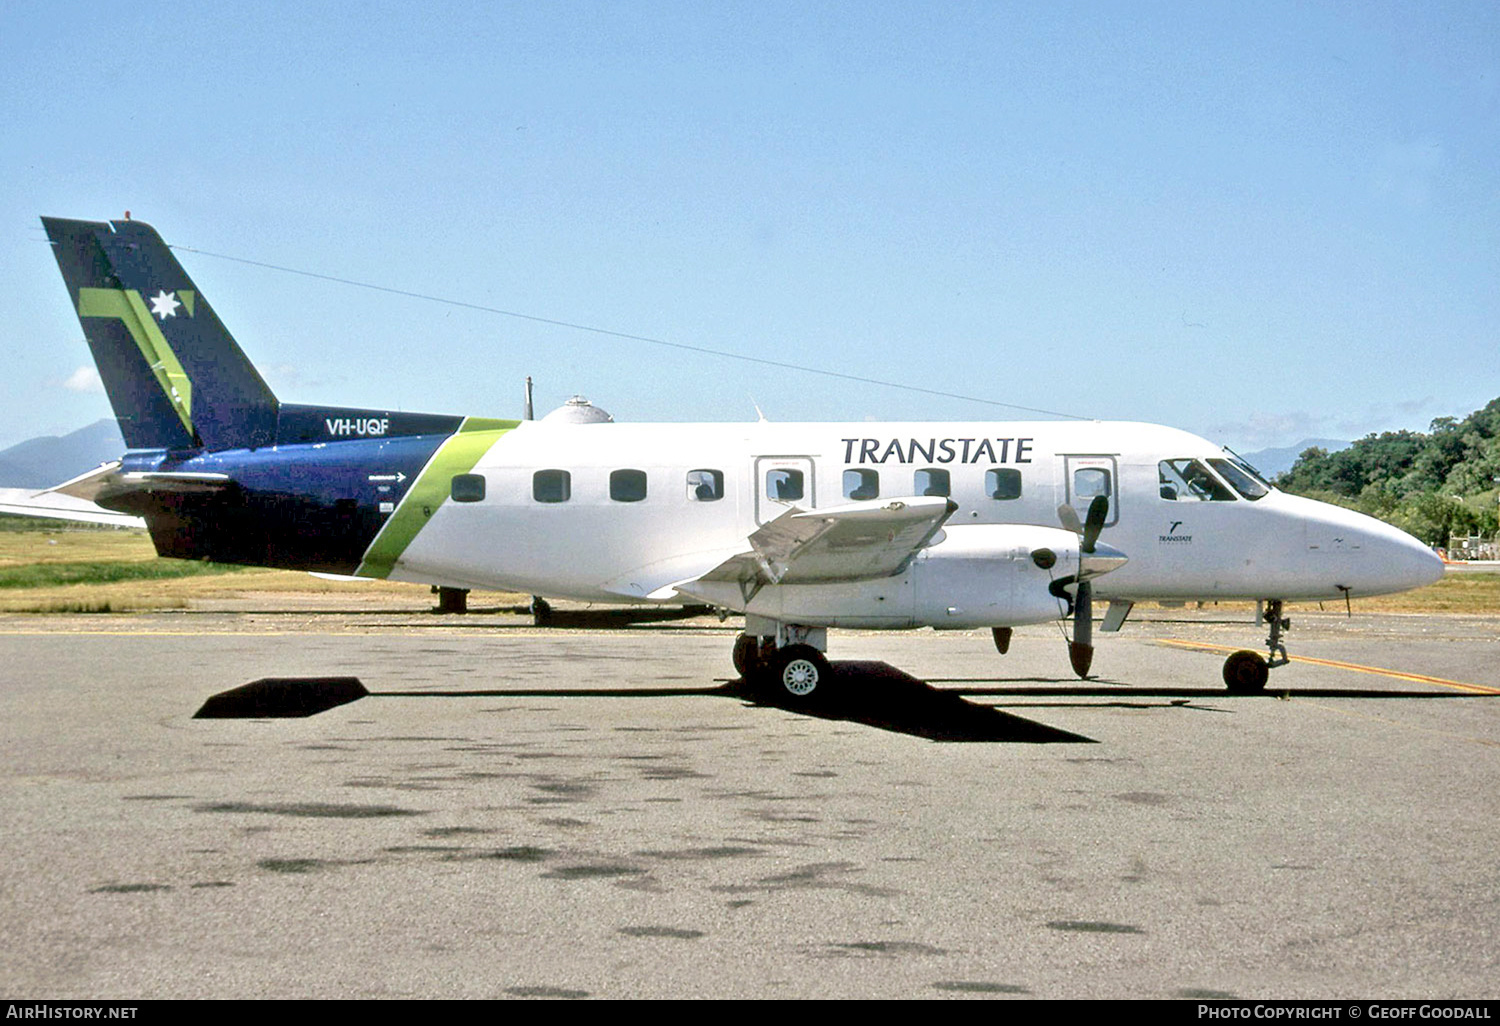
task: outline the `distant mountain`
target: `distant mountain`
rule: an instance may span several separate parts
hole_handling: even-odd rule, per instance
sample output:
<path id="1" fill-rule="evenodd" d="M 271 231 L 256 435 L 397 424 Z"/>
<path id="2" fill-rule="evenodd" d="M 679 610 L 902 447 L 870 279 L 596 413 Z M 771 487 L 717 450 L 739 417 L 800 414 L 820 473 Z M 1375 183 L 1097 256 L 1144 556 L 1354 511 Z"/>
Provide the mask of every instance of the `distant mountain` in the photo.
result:
<path id="1" fill-rule="evenodd" d="M 0 452 L 0 487 L 42 488 L 57 484 L 90 470 L 102 463 L 118 459 L 125 449 L 125 443 L 114 419 L 105 419 L 63 436 L 45 436 L 24 441 Z"/>
<path id="2" fill-rule="evenodd" d="M 1254 452 L 1241 454 L 1250 464 L 1268 478 L 1273 478 L 1291 469 L 1299 456 L 1309 448 L 1316 447 L 1332 452 L 1347 448 L 1351 443 L 1347 441 L 1324 439 L 1307 439 L 1289 447 L 1264 449 Z"/>

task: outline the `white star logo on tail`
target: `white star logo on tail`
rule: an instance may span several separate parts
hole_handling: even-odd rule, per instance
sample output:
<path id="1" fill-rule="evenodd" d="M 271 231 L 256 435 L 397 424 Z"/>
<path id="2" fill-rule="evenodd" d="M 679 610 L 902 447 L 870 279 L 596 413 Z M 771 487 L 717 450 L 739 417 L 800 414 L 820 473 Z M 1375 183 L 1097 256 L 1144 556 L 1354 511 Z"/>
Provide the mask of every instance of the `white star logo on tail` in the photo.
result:
<path id="1" fill-rule="evenodd" d="M 173 293 L 162 290 L 156 296 L 151 298 L 152 314 L 162 321 L 169 317 L 175 317 L 177 308 L 181 305 Z"/>

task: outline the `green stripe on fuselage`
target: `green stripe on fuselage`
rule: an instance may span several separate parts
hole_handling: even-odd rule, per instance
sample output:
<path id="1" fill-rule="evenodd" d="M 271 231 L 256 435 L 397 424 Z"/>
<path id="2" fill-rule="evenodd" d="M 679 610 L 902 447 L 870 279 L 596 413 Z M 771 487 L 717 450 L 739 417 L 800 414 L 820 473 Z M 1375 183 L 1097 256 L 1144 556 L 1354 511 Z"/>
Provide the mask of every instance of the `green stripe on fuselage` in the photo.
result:
<path id="1" fill-rule="evenodd" d="M 467 473 L 501 436 L 518 426 L 521 421 L 475 418 L 468 418 L 437 450 L 371 544 L 354 575 L 364 577 L 387 578 L 398 560 L 438 508 L 449 498 L 452 477 Z"/>
<path id="2" fill-rule="evenodd" d="M 195 435 L 191 420 L 192 386 L 188 377 L 138 291 L 84 287 L 79 289 L 78 312 L 80 317 L 115 318 L 121 321 L 138 348 L 190 437 Z"/>

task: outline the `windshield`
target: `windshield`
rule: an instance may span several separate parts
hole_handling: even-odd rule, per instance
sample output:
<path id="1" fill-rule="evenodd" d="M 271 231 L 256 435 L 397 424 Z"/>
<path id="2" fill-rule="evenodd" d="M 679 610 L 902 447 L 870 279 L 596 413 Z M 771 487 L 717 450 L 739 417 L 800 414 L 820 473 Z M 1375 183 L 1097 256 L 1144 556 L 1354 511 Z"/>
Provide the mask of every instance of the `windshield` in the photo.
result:
<path id="1" fill-rule="evenodd" d="M 1160 494 L 1163 499 L 1174 501 L 1234 501 L 1235 495 L 1197 460 L 1189 458 L 1162 460 L 1159 464 L 1159 480 Z"/>
<path id="2" fill-rule="evenodd" d="M 1271 491 L 1271 486 L 1245 462 L 1236 457 L 1230 458 L 1210 458 L 1208 462 L 1240 495 L 1251 501 L 1261 498 Z"/>

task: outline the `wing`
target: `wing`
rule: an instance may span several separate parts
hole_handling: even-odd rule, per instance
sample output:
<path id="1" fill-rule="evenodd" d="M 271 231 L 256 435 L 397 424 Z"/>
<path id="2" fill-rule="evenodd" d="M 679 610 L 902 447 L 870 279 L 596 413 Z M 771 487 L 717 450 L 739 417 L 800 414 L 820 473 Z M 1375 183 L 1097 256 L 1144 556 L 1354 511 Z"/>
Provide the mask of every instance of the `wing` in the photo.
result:
<path id="1" fill-rule="evenodd" d="M 830 583 L 873 579 L 900 574 L 958 507 L 946 497 L 917 497 L 895 500 L 877 500 L 809 511 L 794 508 L 764 525 L 749 537 L 750 551 L 734 555 L 700 577 L 705 581 L 735 581 L 743 585 Z"/>
<path id="2" fill-rule="evenodd" d="M 605 589 L 627 597 L 658 601 L 692 593 L 691 585 L 700 581 L 737 582 L 747 595 L 768 584 L 822 583 L 880 578 L 901 573 L 958 506 L 946 497 L 915 497 L 895 500 L 877 500 L 806 512 L 794 506 L 747 537 L 748 547 L 680 555 L 641 567 L 605 585 Z"/>

